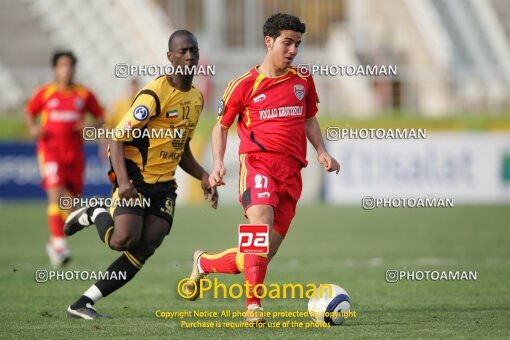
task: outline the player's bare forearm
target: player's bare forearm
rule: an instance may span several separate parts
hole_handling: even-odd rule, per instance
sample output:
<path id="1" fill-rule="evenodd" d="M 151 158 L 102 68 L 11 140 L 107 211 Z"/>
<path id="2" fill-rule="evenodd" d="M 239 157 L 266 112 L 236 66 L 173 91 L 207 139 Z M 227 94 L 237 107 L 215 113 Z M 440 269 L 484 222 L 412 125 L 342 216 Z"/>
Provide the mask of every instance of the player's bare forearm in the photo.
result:
<path id="1" fill-rule="evenodd" d="M 201 181 L 201 187 L 204 193 L 204 199 L 210 200 L 214 209 L 218 208 L 217 207 L 218 201 L 218 193 L 215 187 L 212 187 L 209 182 L 209 175 L 207 171 L 197 162 L 190 148 L 188 139 L 186 143 L 185 148 L 180 160 L 179 165 L 185 172 L 197 179 Z"/>
<path id="2" fill-rule="evenodd" d="M 209 178 L 210 183 L 212 187 L 223 185 L 225 184 L 223 178 L 226 174 L 226 170 L 223 163 L 227 143 L 228 133 L 228 128 L 224 127 L 218 123 L 213 127 L 212 138 L 213 167 L 213 169 Z"/>
<path id="3" fill-rule="evenodd" d="M 340 169 L 340 166 L 336 159 L 331 156 L 327 151 L 325 147 L 322 135 L 319 124 L 315 117 L 305 121 L 305 129 L 306 135 L 308 139 L 313 145 L 317 152 L 318 158 L 318 162 L 322 164 L 327 172 L 334 172 L 338 173 Z"/>
<path id="4" fill-rule="evenodd" d="M 30 135 L 34 138 L 38 138 L 40 134 L 40 128 L 36 123 L 34 116 L 31 115 L 27 113 L 25 116 L 25 125 L 26 125 Z"/>
<path id="5" fill-rule="evenodd" d="M 106 162 L 108 161 L 108 140 L 104 138 L 102 138 L 99 140 L 99 144 L 98 155 L 101 161 Z"/>
<path id="6" fill-rule="evenodd" d="M 81 131 L 85 128 L 87 127 L 91 127 L 98 128 L 103 126 L 104 120 L 101 118 L 94 118 L 92 124 L 89 123 L 85 121 L 82 121 L 76 124 L 74 128 L 75 130 L 76 131 Z"/>
<path id="7" fill-rule="evenodd" d="M 319 124 L 316 118 L 314 117 L 305 121 L 305 129 L 306 135 L 309 140 L 316 150 L 318 155 L 319 155 L 327 151 L 324 144 L 322 135 Z"/>
<path id="8" fill-rule="evenodd" d="M 205 177 L 209 177 L 209 175 L 205 169 L 197 162 L 190 148 L 189 143 L 189 139 L 186 143 L 185 148 L 180 160 L 179 165 L 184 171 L 196 179 L 201 180 Z"/>
<path id="9" fill-rule="evenodd" d="M 223 164 L 224 157 L 226 149 L 228 134 L 228 129 L 218 123 L 213 127 L 212 138 L 212 146 L 213 160 L 214 164 L 219 164 L 219 163 Z"/>
<path id="10" fill-rule="evenodd" d="M 94 121 L 93 126 L 97 128 L 98 127 L 102 127 L 104 123 L 104 120 L 101 118 L 98 118 L 94 119 Z"/>
<path id="11" fill-rule="evenodd" d="M 27 113 L 25 116 L 25 123 L 28 129 L 29 127 L 29 129 L 34 126 L 35 126 L 35 120 L 33 116 Z"/>
<path id="12" fill-rule="evenodd" d="M 133 184 L 130 181 L 127 172 L 125 164 L 124 147 L 124 143 L 119 141 L 110 141 L 110 156 L 113 169 L 115 173 L 117 179 L 118 189 L 118 193 L 120 198 L 127 198 L 136 197 L 137 191 Z"/>
<path id="13" fill-rule="evenodd" d="M 129 181 L 125 164 L 124 149 L 124 143 L 117 141 L 110 141 L 109 145 L 110 147 L 110 157 L 113 169 L 115 173 L 118 182 L 124 182 Z"/>
<path id="14" fill-rule="evenodd" d="M 99 149 L 98 153 L 99 157 L 102 161 L 107 161 L 108 157 L 108 151 L 107 153 L 108 147 L 108 140 L 103 137 L 99 141 Z M 95 118 L 93 126 L 97 128 L 102 127 L 105 121 L 101 118 Z"/>

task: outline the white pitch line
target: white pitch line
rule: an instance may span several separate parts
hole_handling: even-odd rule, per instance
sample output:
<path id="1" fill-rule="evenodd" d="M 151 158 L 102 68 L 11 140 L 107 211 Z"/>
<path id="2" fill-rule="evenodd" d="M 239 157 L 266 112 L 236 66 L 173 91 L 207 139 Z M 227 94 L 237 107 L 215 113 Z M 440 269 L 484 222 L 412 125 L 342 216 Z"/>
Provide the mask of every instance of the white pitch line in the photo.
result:
<path id="1" fill-rule="evenodd" d="M 293 270 L 297 268 L 310 267 L 380 267 L 384 265 L 389 266 L 407 267 L 412 266 L 422 266 L 426 265 L 435 266 L 458 265 L 468 265 L 472 264 L 485 265 L 510 265 L 510 257 L 488 257 L 472 259 L 463 257 L 430 257 L 408 258 L 389 258 L 385 259 L 380 257 L 361 259 L 346 258 L 334 259 L 330 259 L 326 260 L 319 258 L 315 261 L 300 261 L 295 259 L 284 261 L 278 261 L 277 256 L 271 266 L 278 267 L 278 271 L 282 268 L 288 268 Z"/>

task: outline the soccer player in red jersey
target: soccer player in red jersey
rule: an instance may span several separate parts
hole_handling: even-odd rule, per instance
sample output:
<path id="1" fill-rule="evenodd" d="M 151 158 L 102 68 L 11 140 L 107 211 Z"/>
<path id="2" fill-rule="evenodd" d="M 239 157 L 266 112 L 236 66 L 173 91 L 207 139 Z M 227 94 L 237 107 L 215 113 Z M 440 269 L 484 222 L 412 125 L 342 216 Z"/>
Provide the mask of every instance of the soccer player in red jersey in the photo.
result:
<path id="1" fill-rule="evenodd" d="M 52 265 L 59 268 L 70 260 L 70 253 L 63 231 L 63 226 L 67 216 L 67 211 L 61 210 L 59 203 L 60 197 L 81 195 L 83 189 L 85 162 L 84 153 L 82 147 L 82 130 L 85 125 L 84 119 L 87 112 L 94 116 L 94 126 L 102 125 L 103 111 L 93 93 L 84 87 L 73 83 L 77 59 L 71 51 L 57 51 L 52 59 L 55 81 L 43 86 L 37 90 L 29 102 L 26 109 L 26 124 L 31 136 L 37 140 L 37 152 L 42 180 L 42 187 L 46 190 L 48 199 L 48 206 L 47 210 L 50 234 L 46 249 Z M 40 114 L 40 124 L 36 124 L 36 118 Z"/>
<path id="2" fill-rule="evenodd" d="M 245 210 L 245 214 L 251 224 L 269 224 L 269 252 L 267 256 L 262 254 L 242 254 L 234 247 L 216 255 L 196 250 L 193 257 L 193 268 L 187 288 L 190 293 L 189 300 L 195 300 L 198 295 L 197 283 L 205 275 L 211 273 L 224 273 L 237 274 L 244 271 L 245 280 L 253 287 L 264 282 L 268 263 L 276 253 L 288 230 L 295 213 L 296 205 L 300 197 L 302 188 L 301 169 L 307 165 L 306 156 L 307 138 L 317 151 L 318 160 L 328 172 L 339 172 L 339 163 L 329 155 L 324 145 L 319 125 L 316 118 L 319 103 L 312 75 L 302 73 L 291 65 L 298 51 L 305 25 L 297 17 L 286 14 L 276 14 L 267 19 L 263 29 L 267 53 L 262 64 L 230 82 L 219 105 L 218 111 L 219 119 L 212 132 L 212 143 L 214 167 L 210 177 L 210 185 L 215 186 L 224 185 L 225 168 L 223 162 L 229 128 L 237 117 L 237 129 L 240 140 L 239 155 L 240 162 L 239 183 L 239 199 Z M 247 314 L 245 320 L 249 322 L 264 323 L 260 299 L 248 291 L 246 306 Z"/>

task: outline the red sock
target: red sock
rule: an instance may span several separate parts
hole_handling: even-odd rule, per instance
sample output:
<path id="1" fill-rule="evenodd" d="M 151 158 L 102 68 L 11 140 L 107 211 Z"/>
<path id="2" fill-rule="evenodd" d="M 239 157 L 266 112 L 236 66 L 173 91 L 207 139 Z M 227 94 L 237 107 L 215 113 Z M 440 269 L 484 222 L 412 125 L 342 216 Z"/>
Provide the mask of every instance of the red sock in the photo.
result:
<path id="1" fill-rule="evenodd" d="M 258 255 L 248 254 L 244 254 L 244 276 L 245 280 L 250 284 L 252 289 L 258 284 L 262 284 L 264 281 L 267 269 L 268 263 L 267 257 Z M 260 298 L 256 297 L 253 291 L 249 291 L 249 298 L 247 295 L 246 302 L 246 306 L 254 303 L 261 306 Z M 257 295 L 260 296 L 261 294 L 261 289 L 259 286 L 257 290 Z"/>
<path id="2" fill-rule="evenodd" d="M 51 236 L 56 237 L 64 237 L 63 229 L 64 221 L 61 214 L 60 207 L 55 203 L 50 203 L 47 210 L 48 220 L 50 232 Z"/>
<path id="3" fill-rule="evenodd" d="M 237 254 L 237 248 L 230 248 L 221 253 L 217 254 L 203 254 L 199 260 L 199 264 L 202 269 L 205 273 L 224 273 L 237 274 L 242 271 L 242 266 L 238 265 L 237 261 L 242 260 L 240 255 L 244 254 Z"/>

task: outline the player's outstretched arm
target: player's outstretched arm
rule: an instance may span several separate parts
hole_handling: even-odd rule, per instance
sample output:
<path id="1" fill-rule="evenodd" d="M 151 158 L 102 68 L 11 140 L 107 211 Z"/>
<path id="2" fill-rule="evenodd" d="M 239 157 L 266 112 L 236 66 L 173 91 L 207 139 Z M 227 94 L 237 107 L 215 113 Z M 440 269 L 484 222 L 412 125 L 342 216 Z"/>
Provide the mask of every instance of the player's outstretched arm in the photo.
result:
<path id="1" fill-rule="evenodd" d="M 201 181 L 201 186 L 204 193 L 204 199 L 208 200 L 210 199 L 212 203 L 212 207 L 215 209 L 217 208 L 218 200 L 218 194 L 216 188 L 211 186 L 209 182 L 209 174 L 196 160 L 191 150 L 189 145 L 190 139 L 188 139 L 185 146 L 179 165 L 185 172 L 197 179 Z"/>
<path id="2" fill-rule="evenodd" d="M 110 141 L 110 155 L 112 166 L 116 176 L 118 185 L 119 186 L 118 193 L 120 198 L 136 198 L 138 194 L 136 189 L 129 179 L 126 168 L 125 164 L 124 147 L 124 143 L 120 141 Z"/>
<path id="3" fill-rule="evenodd" d="M 25 123 L 29 132 L 30 136 L 35 139 L 39 138 L 41 134 L 41 128 L 37 124 L 34 117 L 30 114 L 26 114 L 25 117 Z"/>
<path id="4" fill-rule="evenodd" d="M 104 120 L 101 118 L 94 118 L 92 123 L 89 123 L 85 121 L 85 120 L 78 123 L 74 126 L 74 130 L 77 131 L 82 132 L 84 128 L 88 127 L 92 127 L 97 128 L 102 127 L 104 123 Z"/>
<path id="5" fill-rule="evenodd" d="M 319 124 L 316 118 L 314 117 L 305 121 L 305 127 L 306 135 L 308 139 L 312 144 L 317 151 L 318 159 L 319 163 L 323 164 L 326 171 L 331 172 L 335 171 L 337 174 L 340 170 L 340 166 L 336 159 L 329 155 L 325 147 L 323 140 L 322 135 Z"/>
<path id="6" fill-rule="evenodd" d="M 213 127 L 212 136 L 212 142 L 213 164 L 213 170 L 209 178 L 210 185 L 213 187 L 224 185 L 223 177 L 226 175 L 226 170 L 224 166 L 224 157 L 226 149 L 228 134 L 228 128 L 225 127 L 218 123 Z"/>

